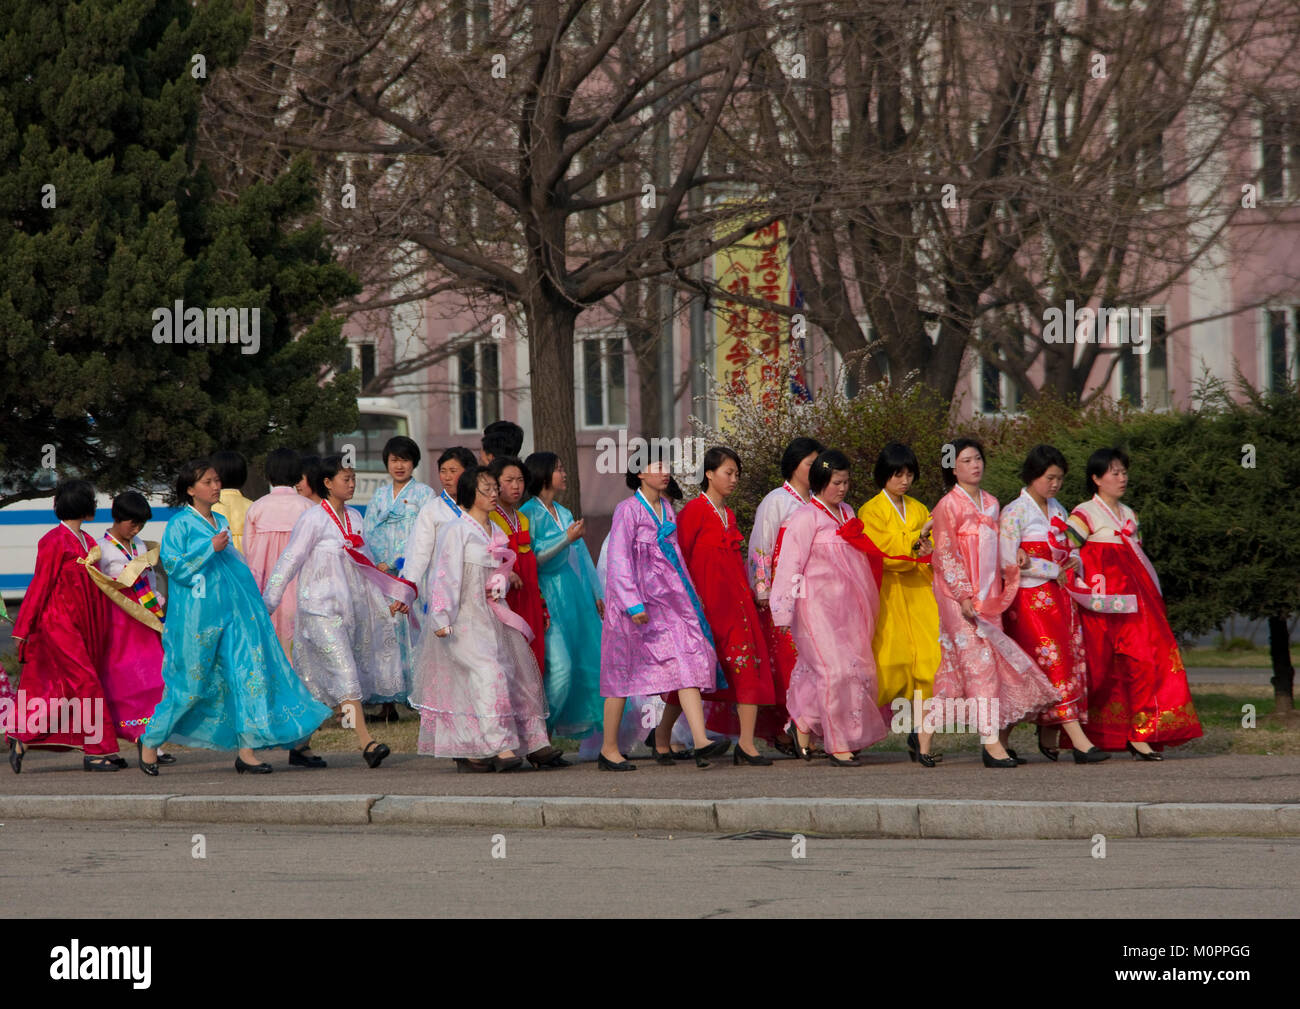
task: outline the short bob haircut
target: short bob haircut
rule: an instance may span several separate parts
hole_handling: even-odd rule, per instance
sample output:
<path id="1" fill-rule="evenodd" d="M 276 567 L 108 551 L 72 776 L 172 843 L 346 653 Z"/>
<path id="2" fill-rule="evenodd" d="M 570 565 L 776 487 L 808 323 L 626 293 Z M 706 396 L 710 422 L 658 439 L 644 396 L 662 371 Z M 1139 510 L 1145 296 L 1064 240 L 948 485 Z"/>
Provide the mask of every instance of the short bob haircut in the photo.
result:
<path id="1" fill-rule="evenodd" d="M 343 470 L 349 468 L 343 465 L 342 454 L 335 454 L 326 457 L 320 461 L 319 467 L 314 470 L 311 477 L 311 485 L 313 492 L 323 499 L 328 498 L 328 492 L 325 486 L 325 480 L 334 478 Z"/>
<path id="2" fill-rule="evenodd" d="M 815 439 L 808 437 L 800 437 L 792 440 L 787 446 L 783 453 L 781 463 L 781 470 L 783 479 L 788 481 L 798 468 L 803 459 L 810 455 L 819 454 L 826 451 L 826 447 Z"/>
<path id="3" fill-rule="evenodd" d="M 303 461 L 294 449 L 283 447 L 275 449 L 268 453 L 264 466 L 264 472 L 270 486 L 294 486 L 303 478 Z"/>
<path id="4" fill-rule="evenodd" d="M 518 469 L 525 479 L 525 492 L 526 494 L 529 480 L 529 472 L 524 462 L 512 455 L 500 455 L 494 457 L 491 463 L 486 467 L 489 473 L 499 481 L 505 469 L 513 467 Z"/>
<path id="5" fill-rule="evenodd" d="M 416 442 L 408 437 L 399 435 L 391 438 L 386 442 L 382 451 L 382 459 L 386 467 L 390 457 L 410 462 L 414 468 L 419 465 L 421 457 L 420 449 Z"/>
<path id="6" fill-rule="evenodd" d="M 560 459 L 557 454 L 547 451 L 541 451 L 530 454 L 524 461 L 526 468 L 525 476 L 528 482 L 527 489 L 529 496 L 538 496 L 543 489 L 550 489 L 553 475 L 560 464 Z"/>
<path id="7" fill-rule="evenodd" d="M 472 450 L 463 446 L 452 446 L 441 453 L 437 461 L 439 470 L 446 463 L 453 460 L 459 462 L 463 468 L 468 469 L 478 465 L 478 460 Z"/>
<path id="8" fill-rule="evenodd" d="M 56 486 L 54 497 L 54 511 L 59 520 L 93 519 L 96 510 L 95 489 L 91 483 L 82 479 L 67 479 Z"/>
<path id="9" fill-rule="evenodd" d="M 811 466 L 809 474 L 810 491 L 815 494 L 819 494 L 827 487 L 835 471 L 848 471 L 851 467 L 850 461 L 845 454 L 837 450 L 830 449 L 821 452 Z"/>
<path id="10" fill-rule="evenodd" d="M 215 469 L 210 459 L 205 457 L 186 461 L 179 469 L 173 488 L 173 497 L 175 504 L 181 507 L 192 503 L 193 499 L 189 492 L 189 488 L 198 483 L 208 470 Z"/>
<path id="11" fill-rule="evenodd" d="M 887 482 L 896 475 L 906 470 L 911 472 L 914 481 L 920 480 L 919 463 L 914 451 L 907 445 L 896 441 L 887 443 L 880 452 L 873 468 L 873 479 L 876 485 L 883 490 Z"/>
<path id="12" fill-rule="evenodd" d="M 715 471 L 725 463 L 728 459 L 735 463 L 738 473 L 743 471 L 742 463 L 737 453 L 729 447 L 723 446 L 714 446 L 707 451 L 704 457 L 701 470 L 703 475 L 701 482 L 701 491 L 707 491 L 709 483 L 707 474 L 711 471 Z"/>
<path id="13" fill-rule="evenodd" d="M 152 510 L 145 496 L 135 491 L 125 491 L 114 498 L 111 508 L 112 517 L 114 522 L 134 522 L 143 525 L 152 519 Z"/>
<path id="14" fill-rule="evenodd" d="M 314 494 L 315 478 L 319 471 L 321 464 L 321 459 L 319 455 L 313 454 L 303 454 L 300 456 L 301 474 L 300 479 L 306 479 L 309 487 L 312 488 Z"/>
<path id="15" fill-rule="evenodd" d="M 955 460 L 965 449 L 973 447 L 979 452 L 981 458 L 987 465 L 987 459 L 984 447 L 980 441 L 974 438 L 962 436 L 952 441 L 952 454 L 953 466 L 942 466 L 942 477 L 945 486 L 950 489 L 958 484 L 955 472 Z"/>
<path id="16" fill-rule="evenodd" d="M 481 442 L 482 450 L 492 456 L 494 460 L 500 457 L 518 457 L 523 445 L 524 435 L 523 429 L 516 423 L 505 420 L 498 420 L 489 424 L 484 430 Z"/>
<path id="17" fill-rule="evenodd" d="M 1118 461 L 1127 471 L 1130 463 L 1129 456 L 1121 449 L 1117 447 L 1099 449 L 1090 456 L 1086 465 L 1086 493 L 1090 495 L 1096 495 L 1098 488 L 1096 481 L 1108 472 L 1113 462 Z"/>
<path id="18" fill-rule="evenodd" d="M 1044 475 L 1053 464 L 1061 469 L 1063 475 L 1069 471 L 1068 462 L 1063 453 L 1054 446 L 1047 444 L 1039 444 L 1030 449 L 1020 470 L 1020 478 L 1026 486 Z"/>
<path id="19" fill-rule="evenodd" d="M 242 488 L 247 481 L 248 467 L 247 461 L 241 453 L 231 450 L 222 450 L 214 453 L 210 458 L 211 465 L 217 472 L 222 484 L 222 488 L 238 490 Z"/>
<path id="20" fill-rule="evenodd" d="M 477 464 L 467 468 L 458 478 L 456 489 L 456 501 L 461 508 L 468 509 L 473 506 L 478 492 L 480 477 L 487 477 L 494 483 L 498 483 L 497 477 L 490 473 L 488 468 Z"/>

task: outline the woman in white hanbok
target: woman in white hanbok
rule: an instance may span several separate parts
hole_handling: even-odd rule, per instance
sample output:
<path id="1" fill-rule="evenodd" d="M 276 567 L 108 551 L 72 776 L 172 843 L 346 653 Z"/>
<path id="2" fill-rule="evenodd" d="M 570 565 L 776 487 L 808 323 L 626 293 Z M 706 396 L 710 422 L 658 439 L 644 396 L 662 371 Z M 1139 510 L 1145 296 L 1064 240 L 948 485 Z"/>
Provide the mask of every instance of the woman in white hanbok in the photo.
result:
<path id="1" fill-rule="evenodd" d="M 339 455 L 323 459 L 320 470 L 313 475 L 313 489 L 324 499 L 296 520 L 289 542 L 267 582 L 263 597 L 269 611 L 275 611 L 288 584 L 297 576 L 297 607 L 292 660 L 296 672 L 318 702 L 343 709 L 344 726 L 355 729 L 366 762 L 373 769 L 390 753 L 388 746 L 371 738 L 360 706 L 365 697 L 397 695 L 405 688 L 395 618 L 403 619 L 415 597 L 413 585 L 376 568 L 360 534 L 361 514 L 345 505 L 355 492 L 355 472 L 343 466 Z M 308 756 L 306 766 L 321 766 L 318 758 Z"/>
<path id="2" fill-rule="evenodd" d="M 540 672 L 530 646 L 531 627 L 508 607 L 504 597 L 513 580 L 514 555 L 503 532 L 489 520 L 499 485 L 484 467 L 467 468 L 458 481 L 457 502 L 463 514 L 439 530 L 425 630 L 415 665 L 415 682 L 410 702 L 420 713 L 419 753 L 457 759 L 459 771 L 512 771 L 522 766 L 521 749 L 535 766 L 542 766 L 559 754 L 549 744 L 546 723 L 548 711 Z"/>

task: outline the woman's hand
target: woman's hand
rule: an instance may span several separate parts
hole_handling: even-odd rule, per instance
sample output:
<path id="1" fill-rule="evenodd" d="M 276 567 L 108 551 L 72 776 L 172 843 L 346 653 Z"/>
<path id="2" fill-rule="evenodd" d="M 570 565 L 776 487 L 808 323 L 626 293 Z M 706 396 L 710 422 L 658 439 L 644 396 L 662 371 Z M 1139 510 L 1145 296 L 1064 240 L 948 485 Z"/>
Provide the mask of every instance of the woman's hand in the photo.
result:
<path id="1" fill-rule="evenodd" d="M 224 530 L 213 537 L 211 541 L 215 552 L 220 552 L 224 550 L 230 541 L 229 530 Z"/>
<path id="2" fill-rule="evenodd" d="M 441 638 L 447 637 L 452 632 L 450 627 L 435 629 L 435 636 Z"/>
<path id="3" fill-rule="evenodd" d="M 643 612 L 630 617 L 635 624 L 642 625 L 647 624 L 649 620 L 648 613 Z"/>
<path id="4" fill-rule="evenodd" d="M 962 616 L 970 622 L 975 623 L 977 616 L 971 597 L 961 600 L 960 605 Z"/>
<path id="5" fill-rule="evenodd" d="M 376 565 L 376 569 L 384 573 L 388 573 L 390 569 L 386 563 L 380 563 Z"/>
<path id="6" fill-rule="evenodd" d="M 918 536 L 923 540 L 930 539 L 931 531 L 933 524 L 933 518 L 929 518 L 923 525 Z"/>
<path id="7" fill-rule="evenodd" d="M 523 584 L 521 577 L 515 572 L 511 571 L 509 575 L 509 581 L 511 588 L 516 589 L 522 588 Z"/>
<path id="8" fill-rule="evenodd" d="M 603 620 L 605 613 L 605 603 L 601 600 L 596 600 L 596 606 L 598 613 L 599 617 Z"/>
<path id="9" fill-rule="evenodd" d="M 398 613 L 409 613 L 409 606 L 399 601 L 395 601 L 390 604 L 390 615 L 395 615 Z"/>
<path id="10" fill-rule="evenodd" d="M 585 528 L 585 519 L 579 519 L 571 524 L 565 532 L 566 539 L 571 543 L 575 541 L 582 536 Z"/>
<path id="11" fill-rule="evenodd" d="M 1030 558 L 1026 551 L 1022 548 L 1017 548 L 1017 552 L 1016 556 L 1017 564 L 1020 570 L 1028 570 L 1030 563 Z"/>

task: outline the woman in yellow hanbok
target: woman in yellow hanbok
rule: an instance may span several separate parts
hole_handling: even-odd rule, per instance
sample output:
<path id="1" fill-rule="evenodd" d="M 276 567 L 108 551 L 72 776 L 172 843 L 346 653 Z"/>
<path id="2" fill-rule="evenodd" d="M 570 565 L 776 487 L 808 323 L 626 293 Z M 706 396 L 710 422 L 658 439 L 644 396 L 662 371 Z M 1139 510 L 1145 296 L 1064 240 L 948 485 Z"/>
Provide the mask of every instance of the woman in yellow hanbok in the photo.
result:
<path id="1" fill-rule="evenodd" d="M 929 559 L 933 547 L 930 538 L 931 521 L 929 509 L 906 493 L 919 475 L 919 464 L 911 447 L 893 441 L 883 448 L 874 466 L 874 481 L 883 491 L 863 505 L 857 513 L 865 532 L 885 556 L 880 577 L 880 612 L 872 644 L 878 670 L 878 703 L 884 707 L 903 697 L 914 720 L 907 741 L 910 758 L 929 768 L 942 758 L 929 753 L 933 732 L 917 732 L 921 725 L 916 715 L 932 694 L 936 670 L 940 662 L 939 619 Z"/>

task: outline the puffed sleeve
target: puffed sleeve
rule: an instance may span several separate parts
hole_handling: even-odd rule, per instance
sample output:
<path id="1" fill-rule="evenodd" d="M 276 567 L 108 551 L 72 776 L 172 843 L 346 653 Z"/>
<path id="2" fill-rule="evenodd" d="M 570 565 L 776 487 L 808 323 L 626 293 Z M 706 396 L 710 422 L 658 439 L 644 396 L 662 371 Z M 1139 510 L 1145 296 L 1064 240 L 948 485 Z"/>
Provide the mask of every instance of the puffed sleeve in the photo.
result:
<path id="1" fill-rule="evenodd" d="M 606 582 L 606 598 L 617 605 L 621 606 L 628 615 L 634 616 L 644 612 L 645 608 L 633 565 L 633 543 L 635 531 L 634 511 L 627 507 L 616 508 L 608 540 L 608 558 Z"/>
<path id="2" fill-rule="evenodd" d="M 756 599 L 763 601 L 769 599 L 773 575 L 771 564 L 780 526 L 777 510 L 770 502 L 769 498 L 764 498 L 757 508 L 749 543 L 749 572 Z"/>
<path id="3" fill-rule="evenodd" d="M 12 633 L 13 638 L 27 638 L 36 626 L 53 590 L 65 552 L 62 537 L 48 534 L 39 541 L 33 577 L 25 594 Z"/>
<path id="4" fill-rule="evenodd" d="M 160 560 L 168 579 L 188 588 L 195 588 L 195 579 L 212 560 L 216 552 L 211 541 L 221 531 L 222 522 L 215 531 L 200 519 L 192 519 L 184 513 L 166 525 L 160 547 Z"/>
<path id="5" fill-rule="evenodd" d="M 416 585 L 421 595 L 427 597 L 427 591 L 425 583 L 426 573 L 432 565 L 437 544 L 438 524 L 437 498 L 433 498 L 420 509 L 413 523 L 410 535 L 407 542 L 402 577 Z"/>
<path id="6" fill-rule="evenodd" d="M 695 501 L 699 501 L 703 494 L 682 509 L 676 519 L 678 544 L 684 560 L 689 565 L 697 541 L 704 528 L 704 521 L 707 517 L 704 507 L 696 505 Z"/>
<path id="7" fill-rule="evenodd" d="M 965 563 L 957 546 L 957 540 L 950 509 L 940 504 L 931 515 L 934 521 L 932 529 L 934 542 L 933 563 L 936 583 L 952 598 L 959 602 L 974 597 L 974 591 L 968 576 Z"/>

